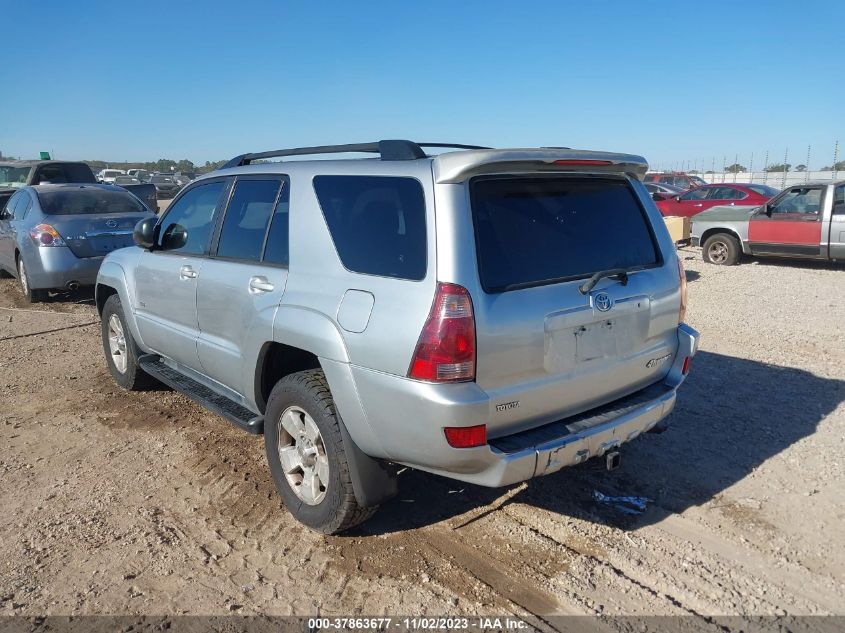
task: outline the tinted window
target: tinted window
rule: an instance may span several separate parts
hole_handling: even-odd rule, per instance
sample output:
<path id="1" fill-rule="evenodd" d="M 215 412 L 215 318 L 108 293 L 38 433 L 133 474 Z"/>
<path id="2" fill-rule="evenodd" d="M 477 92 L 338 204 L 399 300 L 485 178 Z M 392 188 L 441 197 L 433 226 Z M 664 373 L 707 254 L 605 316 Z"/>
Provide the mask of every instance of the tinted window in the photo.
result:
<path id="1" fill-rule="evenodd" d="M 282 190 L 278 200 L 268 236 L 264 256 L 264 261 L 276 264 L 289 265 L 289 183 L 285 181 L 282 185 Z"/>
<path id="2" fill-rule="evenodd" d="M 41 184 L 50 183 L 55 184 L 78 183 L 94 183 L 95 179 L 92 170 L 85 164 L 66 163 L 68 164 L 49 164 L 40 166 L 37 170 L 34 184 Z"/>
<path id="3" fill-rule="evenodd" d="M 707 198 L 709 193 L 714 190 L 711 188 L 697 188 L 699 189 L 694 189 L 680 196 L 681 200 L 701 200 Z"/>
<path id="4" fill-rule="evenodd" d="M 190 254 L 200 254 L 204 252 L 208 243 L 212 227 L 212 220 L 217 203 L 225 185 L 222 180 L 210 183 L 199 185 L 187 192 L 172 205 L 161 222 L 159 234 L 159 246 L 165 250 Z"/>
<path id="5" fill-rule="evenodd" d="M 21 195 L 17 202 L 13 212 L 13 216 L 15 220 L 21 220 L 25 218 L 32 205 L 32 200 L 30 195 L 24 191 Z"/>
<path id="6" fill-rule="evenodd" d="M 748 196 L 744 192 L 732 187 L 719 187 L 714 189 L 713 193 L 708 198 L 712 200 L 737 200 Z"/>
<path id="7" fill-rule="evenodd" d="M 424 195 L 421 184 L 416 179 L 401 177 L 342 176 L 319 176 L 314 178 L 314 187 L 338 254 L 344 266 L 351 271 L 368 274 L 414 280 L 424 279 L 426 270 L 426 232 Z"/>
<path id="8" fill-rule="evenodd" d="M 646 216 L 628 182 L 607 179 L 532 178 L 493 178 L 474 180 L 471 185 L 472 208 L 475 226 L 481 282 L 486 291 L 493 292 L 575 278 L 587 277 L 596 272 L 616 268 L 632 269 L 657 264 L 658 255 Z"/>
<path id="9" fill-rule="evenodd" d="M 834 194 L 833 213 L 836 214 L 845 214 L 845 185 L 840 185 L 835 188 Z"/>
<path id="10" fill-rule="evenodd" d="M 27 196 L 25 192 L 21 191 L 13 194 L 6 204 L 6 211 L 12 216 L 7 219 L 21 219 L 19 215 L 16 215 L 16 210 L 19 205 L 21 209 L 25 208 L 26 204 L 25 200 Z"/>
<path id="11" fill-rule="evenodd" d="M 280 185 L 279 178 L 264 180 L 238 180 L 227 209 L 219 240 L 217 251 L 217 256 L 237 259 L 259 261 L 266 231 Z"/>
<path id="12" fill-rule="evenodd" d="M 38 196 L 43 213 L 51 215 L 72 215 L 109 213 L 122 214 L 128 214 L 147 213 L 148 211 L 137 198 L 125 191 L 115 191 L 93 187 L 91 188 L 61 188 L 44 191 L 38 191 Z"/>

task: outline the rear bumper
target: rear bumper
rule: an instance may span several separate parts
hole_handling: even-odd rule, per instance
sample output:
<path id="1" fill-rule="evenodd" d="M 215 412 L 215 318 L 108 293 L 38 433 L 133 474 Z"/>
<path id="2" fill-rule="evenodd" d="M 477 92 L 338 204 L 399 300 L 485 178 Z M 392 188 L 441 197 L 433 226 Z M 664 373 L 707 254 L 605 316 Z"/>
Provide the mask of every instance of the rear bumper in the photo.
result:
<path id="1" fill-rule="evenodd" d="M 74 282 L 81 286 L 94 285 L 103 257 L 78 258 L 66 247 L 36 248 L 32 257 L 28 255 L 25 261 L 31 288 L 42 289 L 65 288 L 69 283 Z"/>
<path id="2" fill-rule="evenodd" d="M 685 378 L 683 371 L 684 360 L 697 352 L 699 334 L 684 323 L 678 329 L 679 348 L 674 363 L 663 380 L 633 394 L 583 413 L 536 428 L 491 440 L 486 446 L 458 450 L 448 445 L 442 429 L 446 426 L 468 426 L 488 423 L 491 403 L 484 392 L 473 383 L 449 386 L 455 389 L 443 390 L 443 386 L 428 385 L 381 374 L 355 375 L 362 402 L 380 402 L 393 412 L 389 420 L 367 415 L 373 429 L 382 441 L 388 454 L 379 456 L 416 468 L 467 482 L 490 487 L 504 486 L 551 473 L 605 453 L 651 429 L 674 409 L 678 388 Z M 397 419 L 396 412 L 401 412 L 401 420 Z"/>

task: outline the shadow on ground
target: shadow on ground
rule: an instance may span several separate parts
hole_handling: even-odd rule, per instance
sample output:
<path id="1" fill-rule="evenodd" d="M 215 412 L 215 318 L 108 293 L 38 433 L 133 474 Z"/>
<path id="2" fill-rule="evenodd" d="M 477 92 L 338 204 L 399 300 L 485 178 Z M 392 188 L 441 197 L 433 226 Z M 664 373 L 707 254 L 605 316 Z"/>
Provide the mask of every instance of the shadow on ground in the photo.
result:
<path id="1" fill-rule="evenodd" d="M 800 369 L 778 366 L 707 352 L 698 352 L 691 375 L 681 389 L 669 430 L 661 434 L 647 434 L 622 447 L 622 465 L 617 471 L 607 472 L 601 459 L 533 480 L 508 501 L 532 505 L 555 512 L 630 530 L 658 521 L 667 515 L 706 502 L 745 477 L 764 462 L 815 431 L 820 421 L 845 399 L 845 381 L 824 378 Z M 505 490 L 483 488 L 407 469 L 401 476 L 400 494 L 359 530 L 358 534 L 379 534 L 421 527 L 477 509 L 500 498 Z M 643 515 L 632 517 L 593 500 L 594 490 L 611 495 L 643 495 L 655 501 Z"/>

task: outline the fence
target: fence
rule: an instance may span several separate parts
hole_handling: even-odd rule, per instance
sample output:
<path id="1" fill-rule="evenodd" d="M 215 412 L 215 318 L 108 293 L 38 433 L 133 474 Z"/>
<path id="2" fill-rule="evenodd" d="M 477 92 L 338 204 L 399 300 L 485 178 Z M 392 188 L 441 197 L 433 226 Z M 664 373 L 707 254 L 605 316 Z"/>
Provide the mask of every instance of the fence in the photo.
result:
<path id="1" fill-rule="evenodd" d="M 703 179 L 709 183 L 747 183 L 766 184 L 773 187 L 782 188 L 808 182 L 831 181 L 837 179 L 845 179 L 845 172 L 841 171 L 806 171 L 800 172 L 796 171 L 784 172 L 762 172 L 716 173 L 698 174 Z"/>

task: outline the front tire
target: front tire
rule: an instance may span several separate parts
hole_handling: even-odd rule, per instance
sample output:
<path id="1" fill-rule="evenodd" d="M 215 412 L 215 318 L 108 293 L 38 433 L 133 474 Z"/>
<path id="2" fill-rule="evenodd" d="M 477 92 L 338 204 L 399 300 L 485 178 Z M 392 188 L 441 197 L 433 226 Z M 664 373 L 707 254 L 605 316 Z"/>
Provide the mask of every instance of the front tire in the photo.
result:
<path id="1" fill-rule="evenodd" d="M 33 303 L 41 302 L 47 298 L 47 291 L 42 289 L 33 289 L 31 286 L 24 260 L 22 255 L 19 255 L 17 264 L 18 272 L 18 277 L 21 289 L 28 302 Z"/>
<path id="2" fill-rule="evenodd" d="M 140 351 L 128 327 L 120 299 L 117 294 L 112 294 L 105 302 L 101 317 L 101 332 L 104 351 L 108 368 L 115 382 L 122 387 L 131 391 L 146 389 L 154 384 L 155 380 L 141 369 L 138 362 Z"/>
<path id="3" fill-rule="evenodd" d="M 264 433 L 268 464 L 278 492 L 289 511 L 297 520 L 312 529 L 325 534 L 334 534 L 347 530 L 371 517 L 378 507 L 361 507 L 356 500 L 350 476 L 350 468 L 334 403 L 323 370 L 309 370 L 288 375 L 277 383 L 270 394 L 265 414 Z"/>
<path id="4" fill-rule="evenodd" d="M 737 239 L 731 235 L 726 233 L 718 233 L 707 238 L 702 247 L 702 255 L 705 262 L 717 265 L 723 265 L 727 266 L 736 265 L 739 261 L 742 253 L 740 245 Z"/>

